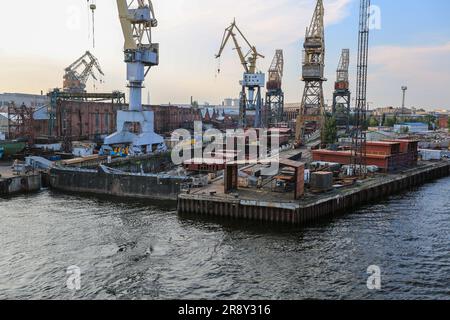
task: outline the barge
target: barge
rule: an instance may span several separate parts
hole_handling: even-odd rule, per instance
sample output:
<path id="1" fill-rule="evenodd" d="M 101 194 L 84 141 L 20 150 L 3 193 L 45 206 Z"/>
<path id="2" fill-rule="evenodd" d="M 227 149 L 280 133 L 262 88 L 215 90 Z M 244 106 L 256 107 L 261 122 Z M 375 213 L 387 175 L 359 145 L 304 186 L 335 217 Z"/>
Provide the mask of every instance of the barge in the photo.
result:
<path id="1" fill-rule="evenodd" d="M 172 167 L 169 153 L 131 158 L 117 159 L 110 161 L 105 157 L 88 158 L 82 161 L 76 161 L 74 160 L 62 162 L 49 170 L 49 186 L 53 189 L 64 192 L 89 194 L 114 197 L 170 201 L 177 201 L 177 198 L 182 189 L 192 181 L 191 177 L 180 174 Z"/>

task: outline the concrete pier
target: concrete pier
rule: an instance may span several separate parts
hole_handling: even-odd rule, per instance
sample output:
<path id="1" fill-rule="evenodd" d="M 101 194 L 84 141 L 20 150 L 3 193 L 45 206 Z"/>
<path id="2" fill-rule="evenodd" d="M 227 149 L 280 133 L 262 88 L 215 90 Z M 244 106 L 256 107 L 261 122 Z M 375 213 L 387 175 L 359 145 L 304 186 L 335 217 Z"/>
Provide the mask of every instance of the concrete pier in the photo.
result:
<path id="1" fill-rule="evenodd" d="M 132 198 L 176 201 L 182 185 L 190 180 L 186 177 L 180 177 L 161 174 L 145 174 L 147 175 L 125 173 L 121 174 L 104 172 L 100 169 L 95 170 L 89 169 L 57 168 L 51 168 L 49 176 L 50 187 L 57 190 L 65 192 L 72 192 L 102 195 L 126 198 Z"/>
<path id="2" fill-rule="evenodd" d="M 4 178 L 0 178 L 0 196 L 5 196 L 23 193 L 35 192 L 40 190 L 42 186 L 41 179 L 41 173 L 36 173 L 32 174 L 17 176 L 9 176 Z"/>
<path id="3" fill-rule="evenodd" d="M 271 194 L 266 197 L 257 194 L 253 195 L 247 191 L 234 197 L 218 193 L 202 194 L 181 194 L 178 199 L 178 211 L 180 215 L 187 214 L 192 215 L 252 220 L 257 221 L 295 225 L 304 225 L 315 222 L 328 217 L 333 217 L 364 204 L 384 198 L 412 187 L 418 186 L 433 180 L 450 176 L 450 162 L 445 161 L 425 164 L 400 174 L 385 175 L 373 178 L 358 185 L 333 191 L 327 194 L 295 201 L 284 200 L 281 195 L 279 200 L 273 200 L 278 196 Z"/>

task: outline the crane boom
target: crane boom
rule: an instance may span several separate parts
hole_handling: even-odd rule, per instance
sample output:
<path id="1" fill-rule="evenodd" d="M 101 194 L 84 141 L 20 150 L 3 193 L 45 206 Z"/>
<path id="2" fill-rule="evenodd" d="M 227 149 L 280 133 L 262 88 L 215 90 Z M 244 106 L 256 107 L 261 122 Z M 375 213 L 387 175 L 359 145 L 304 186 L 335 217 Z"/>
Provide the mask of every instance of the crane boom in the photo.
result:
<path id="1" fill-rule="evenodd" d="M 327 80 L 324 77 L 325 55 L 324 13 L 324 9 L 323 0 L 317 0 L 317 2 L 309 28 L 307 29 L 304 44 L 304 58 L 302 70 L 303 78 L 305 85 L 302 101 L 298 117 L 296 123 L 295 146 L 298 147 L 309 142 L 316 143 L 318 139 L 322 135 L 324 126 L 324 101 L 323 82 Z"/>
<path id="2" fill-rule="evenodd" d="M 267 88 L 266 97 L 266 117 L 265 122 L 267 127 L 274 126 L 284 121 L 284 93 L 282 89 L 282 81 L 284 70 L 284 61 L 283 50 L 279 49 L 276 52 L 268 72 L 269 74 L 267 83 L 266 88 Z"/>
<path id="3" fill-rule="evenodd" d="M 339 64 L 337 70 L 337 72 L 336 83 L 343 82 L 349 83 L 349 70 L 350 50 L 348 49 L 342 49 L 342 51 Z"/>
<path id="4" fill-rule="evenodd" d="M 65 92 L 80 93 L 85 92 L 86 84 L 90 76 L 97 81 L 97 78 L 94 72 L 95 68 L 100 75 L 104 75 L 104 74 L 96 57 L 92 55 L 89 51 L 85 51 L 87 52 L 79 58 L 69 66 L 70 67 L 65 68 L 64 83 L 63 88 Z"/>
<path id="5" fill-rule="evenodd" d="M 126 1 L 127 0 L 117 0 L 117 4 L 119 13 L 119 17 L 125 42 L 124 45 L 124 49 L 127 50 L 135 50 L 137 49 L 137 45 L 135 41 L 134 41 L 132 25 L 130 23 L 130 18 L 128 10 L 128 5 Z"/>
<path id="6" fill-rule="evenodd" d="M 235 49 L 237 51 L 240 61 L 244 68 L 245 73 L 256 73 L 256 62 L 258 57 L 264 58 L 264 56 L 257 51 L 256 47 L 251 44 L 239 28 L 234 20 L 230 26 L 225 29 L 220 48 L 218 54 L 214 57 L 220 58 L 230 38 L 232 38 L 234 43 Z M 236 33 L 234 33 L 235 28 L 249 48 L 249 52 L 244 56 L 241 46 L 239 44 Z M 250 56 L 247 60 L 247 58 L 250 54 Z"/>
<path id="7" fill-rule="evenodd" d="M 350 49 L 342 49 L 342 51 L 338 67 L 336 71 L 336 75 L 335 90 L 333 94 L 332 114 L 336 121 L 339 128 L 340 127 L 345 126 L 347 134 L 350 130 L 351 98 L 351 93 L 349 89 L 349 75 L 350 53 Z"/>
<path id="8" fill-rule="evenodd" d="M 277 87 L 275 88 L 281 88 L 282 80 L 284 69 L 284 63 L 283 50 L 276 50 L 276 52 L 270 67 L 269 70 L 269 75 L 268 79 L 267 88 L 269 90 L 275 86 Z"/>
<path id="9" fill-rule="evenodd" d="M 261 89 L 264 85 L 265 81 L 265 74 L 256 71 L 256 63 L 259 58 L 264 58 L 264 56 L 257 51 L 256 47 L 251 44 L 238 27 L 235 20 L 226 28 L 223 35 L 221 45 L 218 54 L 215 55 L 216 59 L 220 58 L 231 37 L 234 43 L 234 48 L 237 52 L 241 63 L 244 69 L 243 79 L 240 83 L 242 90 L 240 94 L 240 105 L 239 126 L 245 128 L 247 127 L 247 118 L 246 114 L 247 110 L 255 110 L 255 115 L 254 126 L 258 128 L 262 126 L 262 112 Z M 239 44 L 238 35 L 240 35 L 249 48 L 248 53 L 244 55 L 242 48 Z"/>

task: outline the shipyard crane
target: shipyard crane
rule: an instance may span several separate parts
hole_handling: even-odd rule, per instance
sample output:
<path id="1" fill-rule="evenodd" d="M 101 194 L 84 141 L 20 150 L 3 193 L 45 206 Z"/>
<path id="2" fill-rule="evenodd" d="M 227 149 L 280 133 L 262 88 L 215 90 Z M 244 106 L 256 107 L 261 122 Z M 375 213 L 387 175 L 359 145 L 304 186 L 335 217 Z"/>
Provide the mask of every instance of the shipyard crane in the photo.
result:
<path id="1" fill-rule="evenodd" d="M 268 80 L 266 86 L 267 91 L 266 94 L 266 113 L 267 119 L 266 123 L 268 127 L 275 125 L 283 121 L 284 105 L 284 93 L 282 89 L 282 81 L 284 69 L 284 61 L 283 50 L 279 49 L 276 52 L 268 72 Z"/>
<path id="2" fill-rule="evenodd" d="M 152 28 L 157 27 L 158 23 L 156 19 L 154 9 L 151 0 L 116 0 L 122 29 L 124 37 L 124 60 L 127 65 L 127 76 L 129 91 L 129 110 L 125 111 L 118 111 L 117 118 L 117 132 L 105 138 L 104 144 L 110 147 L 114 145 L 126 145 L 131 146 L 132 153 L 137 154 L 149 154 L 156 150 L 161 151 L 165 149 L 164 138 L 154 133 L 154 113 L 151 111 L 144 111 L 142 105 L 142 95 L 143 83 L 145 78 L 152 67 L 159 65 L 159 44 L 152 42 Z M 138 133 L 132 130 L 138 126 Z"/>
<path id="3" fill-rule="evenodd" d="M 311 23 L 307 29 L 305 38 L 302 76 L 305 86 L 299 114 L 297 118 L 296 125 L 295 145 L 297 148 L 304 144 L 321 138 L 323 132 L 325 116 L 324 109 L 324 103 L 323 82 L 327 80 L 324 77 L 325 54 L 324 17 L 324 11 L 323 0 L 318 0 L 315 9 Z"/>
<path id="4" fill-rule="evenodd" d="M 359 34 L 358 43 L 357 83 L 356 88 L 355 122 L 352 134 L 352 159 L 351 163 L 353 171 L 353 174 L 365 177 L 366 174 L 365 169 L 367 153 L 366 148 L 367 139 L 365 129 L 367 109 L 367 91 L 368 69 L 369 41 L 369 36 L 370 0 L 360 0 Z"/>
<path id="5" fill-rule="evenodd" d="M 105 76 L 96 57 L 86 50 L 86 53 L 79 58 L 69 66 L 65 70 L 63 89 L 64 92 L 73 93 L 86 93 L 86 84 L 90 76 L 97 81 L 97 77 L 94 71 L 96 70 L 100 75 Z"/>
<path id="6" fill-rule="evenodd" d="M 350 53 L 350 49 L 342 49 L 342 51 L 339 63 L 336 74 L 335 90 L 333 94 L 333 98 L 332 113 L 335 118 L 337 122 L 338 126 L 345 126 L 347 132 L 349 132 L 350 121 L 351 105 L 350 107 L 351 99 L 351 94 L 349 88 L 349 73 Z"/>
<path id="7" fill-rule="evenodd" d="M 238 54 L 241 63 L 244 69 L 243 80 L 239 82 L 242 87 L 240 95 L 240 111 L 239 126 L 245 128 L 247 127 L 247 110 L 255 110 L 255 116 L 254 127 L 258 128 L 262 126 L 262 112 L 261 89 L 264 85 L 265 81 L 265 75 L 262 73 L 257 71 L 256 67 L 258 58 L 264 58 L 264 56 L 258 52 L 255 46 L 250 43 L 241 31 L 234 20 L 229 27 L 225 29 L 219 51 L 216 55 L 216 59 L 220 58 L 230 38 L 234 41 L 234 48 Z M 238 36 L 239 34 L 249 48 L 248 54 L 244 54 L 238 40 Z"/>

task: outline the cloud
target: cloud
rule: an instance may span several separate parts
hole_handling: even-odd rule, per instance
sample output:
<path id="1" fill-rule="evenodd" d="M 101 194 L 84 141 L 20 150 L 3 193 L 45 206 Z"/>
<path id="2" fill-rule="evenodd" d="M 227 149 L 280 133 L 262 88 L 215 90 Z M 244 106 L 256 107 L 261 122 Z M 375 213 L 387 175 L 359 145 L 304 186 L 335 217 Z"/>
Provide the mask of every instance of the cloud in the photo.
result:
<path id="1" fill-rule="evenodd" d="M 285 79 L 287 99 L 297 100 L 303 84 L 299 81 L 300 72 L 301 46 L 306 28 L 311 20 L 316 0 L 230 0 L 226 1 L 212 0 L 153 0 L 156 15 L 160 25 L 154 30 L 153 39 L 161 44 L 160 66 L 152 70 L 146 82 L 154 103 L 179 103 L 188 101 L 191 95 L 200 100 L 216 103 L 229 96 L 237 96 L 239 92 L 239 79 L 242 75 L 242 68 L 230 44 L 221 60 L 223 73 L 216 78 L 217 61 L 213 58 L 219 47 L 222 33 L 234 18 L 251 43 L 267 57 L 258 62 L 259 69 L 267 71 L 276 48 L 285 49 L 286 71 Z M 0 13 L 0 27 L 7 31 L 10 24 L 15 26 L 14 32 L 4 32 L 4 51 L 0 53 L 0 58 L 7 66 L 15 66 L 9 77 L 0 80 L 0 86 L 3 90 L 14 91 L 34 92 L 61 85 L 64 68 L 92 46 L 92 40 L 88 38 L 90 15 L 84 1 L 74 0 L 61 1 L 47 0 L 36 1 L 24 0 L 18 4 L 11 2 L 2 2 Z M 98 58 L 106 74 L 106 83 L 100 90 L 125 90 L 125 68 L 122 51 L 123 41 L 115 1 L 97 1 L 96 22 L 96 48 L 92 51 Z M 349 4 L 354 0 L 324 0 L 326 26 L 337 24 L 349 15 Z M 22 12 L 22 18 L 35 26 L 30 29 L 28 24 L 15 24 L 13 16 L 5 13 L 18 11 Z M 72 8 L 80 22 L 80 29 L 66 28 L 73 13 Z M 36 66 L 40 70 L 38 75 L 29 75 Z M 17 34 L 27 34 L 27 41 L 23 41 Z M 35 81 L 40 76 L 46 81 Z M 44 58 L 45 68 L 40 67 Z M 56 15 L 51 12 L 61 13 Z"/>
<path id="2" fill-rule="evenodd" d="M 409 100 L 409 105 L 429 107 L 434 106 L 449 106 L 450 95 L 449 91 L 443 92 L 441 83 L 450 83 L 450 63 L 448 58 L 450 55 L 450 42 L 434 46 L 378 46 L 370 49 L 370 78 L 369 83 L 385 103 L 398 104 L 400 100 L 400 87 L 405 84 L 409 86 L 408 94 Z"/>
<path id="3" fill-rule="evenodd" d="M 385 46 L 378 46 L 371 49 L 371 61 L 375 68 L 375 75 L 383 75 L 389 72 L 393 76 L 408 78 L 418 77 L 425 80 L 436 79 L 441 79 L 448 78 L 449 74 L 442 71 L 442 62 L 446 61 L 450 55 L 450 42 L 445 44 L 437 46 L 419 47 Z"/>
<path id="4" fill-rule="evenodd" d="M 170 66 L 161 64 L 161 74 L 155 73 L 156 78 L 177 78 L 178 82 L 171 84 L 173 100 L 178 100 L 193 95 L 200 99 L 216 103 L 225 97 L 238 95 L 239 87 L 238 82 L 242 72 L 242 68 L 230 42 L 220 61 L 222 73 L 218 77 L 214 76 L 219 63 L 213 57 L 218 51 L 223 30 L 236 18 L 237 24 L 251 43 L 267 58 L 258 61 L 258 68 L 263 71 L 267 70 L 271 62 L 275 50 L 279 48 L 285 49 L 286 74 L 284 83 L 294 90 L 286 92 L 288 100 L 298 100 L 301 83 L 299 79 L 300 73 L 301 47 L 306 28 L 309 24 L 316 4 L 315 0 L 279 0 L 275 1 L 249 0 L 208 1 L 202 0 L 174 0 L 175 3 L 155 1 L 155 7 L 158 3 L 160 27 L 156 32 L 156 37 L 161 40 L 161 50 L 167 54 L 161 59 L 176 62 Z M 349 15 L 349 5 L 352 0 L 325 0 L 325 25 L 329 26 L 340 22 Z M 200 87 L 193 87 L 194 82 Z"/>

